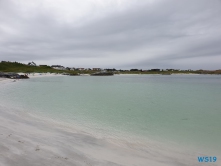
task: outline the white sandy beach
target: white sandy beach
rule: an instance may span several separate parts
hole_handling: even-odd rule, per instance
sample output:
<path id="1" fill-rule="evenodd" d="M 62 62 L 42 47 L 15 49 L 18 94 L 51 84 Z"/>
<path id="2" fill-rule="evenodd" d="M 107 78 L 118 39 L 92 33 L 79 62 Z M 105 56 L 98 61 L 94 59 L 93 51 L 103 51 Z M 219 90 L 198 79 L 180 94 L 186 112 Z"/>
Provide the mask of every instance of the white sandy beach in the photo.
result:
<path id="1" fill-rule="evenodd" d="M 6 78 L 0 78 L 0 81 L 5 81 L 9 79 Z"/>
<path id="2" fill-rule="evenodd" d="M 43 120 L 39 119 L 19 110 L 13 110 L 4 106 L 0 106 L 0 166 L 51 166 L 62 166 L 60 165 L 69 166 L 127 166 L 191 166 L 203 165 L 196 160 L 198 155 L 191 152 L 184 152 L 180 151 L 175 147 L 151 146 L 150 144 L 149 148 L 142 148 L 132 144 L 127 143 L 123 146 L 116 144 L 105 139 L 98 139 L 83 131 L 78 130 L 74 128 L 70 128 Z M 210 163 L 206 163 L 207 166 L 218 164 Z M 5 81 L 1 81 L 0 84 Z"/>
<path id="3" fill-rule="evenodd" d="M 118 146 L 103 139 L 98 139 L 91 136 L 89 134 L 60 126 L 51 124 L 32 117 L 24 113 L 16 113 L 6 109 L 8 108 L 0 107 L 0 114 L 0 165 L 9 166 L 18 165 L 16 166 L 45 165 L 68 165 L 72 166 L 87 165 L 105 165 L 110 166 L 115 165 L 134 166 L 132 165 L 142 166 L 151 165 L 156 166 L 189 165 L 202 165 L 197 162 L 196 157 L 189 154 L 184 154 L 175 152 L 167 152 L 166 149 L 157 148 L 157 150 L 153 149 L 153 147 L 147 150 L 143 149 L 139 149 L 132 145 L 125 147 Z M 194 163 L 194 157 L 196 161 Z"/>
<path id="4" fill-rule="evenodd" d="M 38 77 L 43 77 L 56 76 L 65 76 L 61 74 L 49 73 L 31 73 L 29 74 L 28 75 L 29 78 Z M 20 75 L 24 75 L 26 73 L 17 73 Z"/>

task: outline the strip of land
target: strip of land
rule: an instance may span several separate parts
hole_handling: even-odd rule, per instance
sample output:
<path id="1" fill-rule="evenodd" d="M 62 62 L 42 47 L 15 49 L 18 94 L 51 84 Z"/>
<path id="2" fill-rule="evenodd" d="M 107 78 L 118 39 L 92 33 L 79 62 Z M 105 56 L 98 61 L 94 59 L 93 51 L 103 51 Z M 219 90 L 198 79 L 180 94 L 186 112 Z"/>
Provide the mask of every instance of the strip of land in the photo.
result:
<path id="1" fill-rule="evenodd" d="M 91 68 L 93 69 L 87 68 L 73 68 L 60 66 L 60 68 L 55 67 L 51 66 L 45 65 L 34 66 L 17 62 L 9 62 L 4 61 L 0 62 L 0 74 L 1 76 L 1 72 L 14 72 L 16 73 L 21 72 L 26 74 L 31 73 L 60 73 L 73 76 L 76 75 L 94 74 L 98 72 L 101 72 L 102 69 L 98 68 Z M 136 69 L 124 70 L 118 69 L 112 68 L 114 69 L 103 69 L 107 72 L 113 73 L 116 74 L 160 74 L 164 75 L 177 74 L 221 74 L 221 69 L 213 70 L 201 70 L 203 69 L 198 70 L 194 70 L 188 69 L 189 70 L 171 69 Z"/>

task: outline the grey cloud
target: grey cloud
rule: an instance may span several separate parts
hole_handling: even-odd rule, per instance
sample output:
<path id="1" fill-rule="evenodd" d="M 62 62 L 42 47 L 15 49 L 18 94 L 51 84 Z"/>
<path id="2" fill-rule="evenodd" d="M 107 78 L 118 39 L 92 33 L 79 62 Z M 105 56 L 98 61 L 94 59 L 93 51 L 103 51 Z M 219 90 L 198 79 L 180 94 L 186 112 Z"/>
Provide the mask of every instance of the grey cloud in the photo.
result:
<path id="1" fill-rule="evenodd" d="M 110 58 L 110 54 L 113 60 L 120 61 L 117 67 L 146 67 L 151 66 L 162 67 L 171 65 L 178 60 L 193 58 L 197 58 L 197 64 L 202 57 L 221 56 L 221 50 L 219 45 L 221 38 L 221 21 L 219 15 L 221 15 L 221 8 L 220 1 L 214 0 L 209 1 L 205 0 L 184 1 L 168 0 L 166 1 L 156 1 L 156 3 L 151 4 L 143 2 L 137 6 L 131 7 L 126 10 L 113 12 L 98 19 L 93 20 L 80 25 L 75 25 L 75 23 L 59 21 L 55 16 L 48 11 L 38 8 L 29 15 L 25 13 L 15 5 L 14 1 L 0 1 L 0 36 L 0 56 L 2 60 L 14 60 L 27 61 L 31 60 L 48 61 L 52 59 L 67 58 L 67 62 L 62 65 L 71 65 L 68 59 L 90 58 L 99 59 L 96 65 L 104 67 L 114 65 L 104 61 L 105 57 Z M 188 64 L 182 64 L 188 68 L 193 68 Z M 125 57 L 129 60 L 125 63 Z M 211 70 L 215 66 L 211 65 Z M 84 66 L 83 60 L 81 65 Z"/>

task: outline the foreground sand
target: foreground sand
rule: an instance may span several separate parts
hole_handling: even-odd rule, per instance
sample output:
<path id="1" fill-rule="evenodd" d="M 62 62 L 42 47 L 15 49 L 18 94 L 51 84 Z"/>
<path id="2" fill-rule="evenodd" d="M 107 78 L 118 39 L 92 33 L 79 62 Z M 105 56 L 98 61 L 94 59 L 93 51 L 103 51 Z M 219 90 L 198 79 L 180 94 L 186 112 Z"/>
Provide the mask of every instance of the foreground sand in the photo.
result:
<path id="1" fill-rule="evenodd" d="M 197 161 L 198 154 L 187 151 L 180 150 L 175 147 L 167 147 L 150 143 L 147 147 L 138 146 L 135 144 L 128 143 L 118 144 L 116 142 L 105 139 L 100 139 L 77 129 L 63 126 L 60 124 L 51 122 L 35 117 L 20 110 L 10 109 L 6 106 L 0 105 L 0 166 L 77 166 L 148 166 L 146 165 L 155 166 L 199 166 L 203 164 Z M 220 165 L 218 163 L 204 163 L 204 165 Z"/>
<path id="2" fill-rule="evenodd" d="M 77 166 L 91 165 L 98 166 L 144 166 L 148 165 L 157 166 L 161 166 L 168 165 L 166 166 L 202 165 L 196 160 L 196 156 L 192 154 L 187 154 L 174 151 L 174 152 L 167 151 L 167 150 L 160 147 L 155 147 L 157 150 L 152 147 L 148 149 L 137 148 L 131 144 L 127 144 L 127 146 L 119 146 L 104 139 L 98 139 L 86 133 L 77 131 L 70 128 L 63 127 L 57 124 L 52 124 L 45 121 L 42 121 L 27 114 L 15 110 L 12 111 L 0 106 L 0 166 L 7 166 L 48 166 L 52 165 Z M 208 165 L 212 165 L 214 164 L 206 163 Z"/>

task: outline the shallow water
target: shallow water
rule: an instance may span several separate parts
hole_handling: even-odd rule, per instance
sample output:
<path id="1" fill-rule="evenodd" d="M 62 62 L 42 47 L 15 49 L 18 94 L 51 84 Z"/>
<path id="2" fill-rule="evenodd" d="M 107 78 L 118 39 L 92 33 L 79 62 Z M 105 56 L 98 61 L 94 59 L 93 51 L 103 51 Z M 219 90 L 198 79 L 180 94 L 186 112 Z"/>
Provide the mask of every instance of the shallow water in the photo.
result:
<path id="1" fill-rule="evenodd" d="M 125 140 L 139 144 L 153 140 L 173 145 L 178 145 L 182 147 L 190 148 L 194 151 L 198 151 L 212 155 L 221 154 L 221 146 L 220 142 L 221 138 L 221 101 L 221 76 L 215 75 L 172 75 L 168 76 L 158 75 L 120 75 L 109 77 L 90 77 L 86 76 L 76 77 L 71 77 L 67 76 L 61 77 L 52 77 L 32 78 L 28 80 L 22 80 L 9 84 L 1 85 L 0 92 L 0 104 L 9 107 L 19 109 L 35 115 L 58 121 L 67 125 L 77 127 L 98 137 L 119 140 Z"/>

